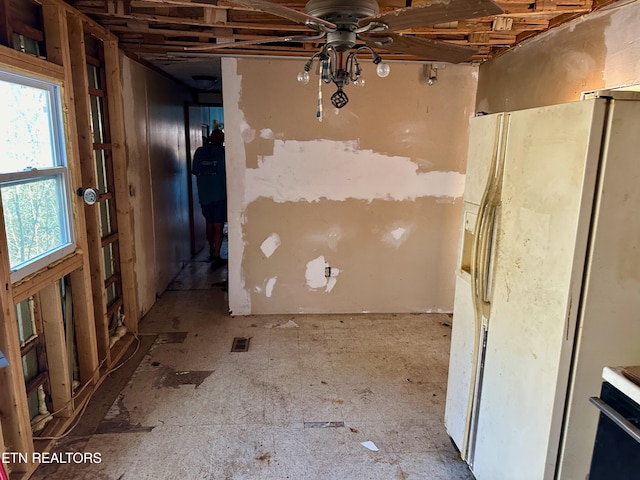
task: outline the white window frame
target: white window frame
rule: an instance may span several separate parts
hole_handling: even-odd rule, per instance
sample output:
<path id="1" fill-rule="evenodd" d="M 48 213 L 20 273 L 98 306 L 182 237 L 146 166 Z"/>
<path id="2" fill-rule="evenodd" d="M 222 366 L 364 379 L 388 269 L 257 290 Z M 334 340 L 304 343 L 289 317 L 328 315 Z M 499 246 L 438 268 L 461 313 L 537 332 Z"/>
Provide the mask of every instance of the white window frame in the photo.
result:
<path id="1" fill-rule="evenodd" d="M 72 211 L 72 199 L 67 162 L 63 114 L 61 95 L 61 88 L 58 82 L 53 79 L 49 81 L 22 74 L 18 74 L 5 70 L 0 65 L 0 80 L 48 91 L 51 109 L 50 126 L 51 130 L 53 162 L 55 166 L 44 168 L 30 168 L 20 171 L 0 173 L 0 185 L 7 186 L 54 177 L 58 182 L 58 192 L 61 209 L 61 222 L 67 225 L 67 231 L 62 233 L 66 237 L 58 247 L 35 257 L 11 269 L 10 277 L 12 284 L 40 270 L 70 254 L 76 250 L 76 242 Z"/>

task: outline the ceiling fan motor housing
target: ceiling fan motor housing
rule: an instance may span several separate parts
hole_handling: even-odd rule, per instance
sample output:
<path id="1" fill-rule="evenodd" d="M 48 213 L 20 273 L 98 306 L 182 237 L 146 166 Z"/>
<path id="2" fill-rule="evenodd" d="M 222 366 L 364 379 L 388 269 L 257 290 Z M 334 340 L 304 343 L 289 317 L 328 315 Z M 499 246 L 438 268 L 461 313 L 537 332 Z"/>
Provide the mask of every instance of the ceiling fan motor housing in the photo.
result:
<path id="1" fill-rule="evenodd" d="M 355 30 L 360 19 L 375 15 L 379 13 L 379 7 L 376 0 L 310 0 L 305 7 L 305 13 L 312 16 L 318 17 L 338 25 L 338 30 Z"/>
<path id="2" fill-rule="evenodd" d="M 327 44 L 339 52 L 343 52 L 348 50 L 352 48 L 356 43 L 357 36 L 354 32 L 348 31 L 336 30 L 338 31 L 327 33 Z"/>
<path id="3" fill-rule="evenodd" d="M 358 21 L 363 18 L 375 15 L 379 12 L 379 7 L 376 0 L 310 0 L 305 7 L 305 12 L 309 15 L 324 19 L 337 25 L 336 31 L 327 31 L 327 44 L 339 52 L 343 52 L 349 50 L 356 44 L 357 38 L 355 31 L 358 27 Z"/>

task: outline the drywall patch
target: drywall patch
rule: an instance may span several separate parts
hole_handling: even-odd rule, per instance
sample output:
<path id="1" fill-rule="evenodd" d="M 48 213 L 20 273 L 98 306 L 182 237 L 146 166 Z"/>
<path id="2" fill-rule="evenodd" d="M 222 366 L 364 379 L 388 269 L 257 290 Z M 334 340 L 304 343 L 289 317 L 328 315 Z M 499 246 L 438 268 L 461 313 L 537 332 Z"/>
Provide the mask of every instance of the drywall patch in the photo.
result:
<path id="1" fill-rule="evenodd" d="M 325 292 L 331 292 L 337 282 L 337 277 L 340 271 L 339 269 L 330 266 L 325 260 L 324 255 L 308 262 L 306 266 L 306 272 L 305 274 L 307 285 L 310 289 L 314 290 L 325 289 Z M 328 275 L 327 272 L 331 272 Z"/>
<path id="2" fill-rule="evenodd" d="M 396 229 L 390 232 L 390 233 L 396 240 L 400 240 L 404 235 L 407 229 L 400 227 Z"/>
<path id="3" fill-rule="evenodd" d="M 241 137 L 244 143 L 248 143 L 252 142 L 255 138 L 256 134 L 255 130 L 253 130 L 243 117 L 240 127 Z"/>
<path id="4" fill-rule="evenodd" d="M 260 132 L 260 137 L 264 139 L 273 139 L 274 137 L 274 133 L 271 129 L 265 128 L 267 129 L 262 129 Z"/>
<path id="5" fill-rule="evenodd" d="M 281 239 L 277 233 L 273 233 L 263 241 L 260 247 L 261 250 L 266 257 L 266 258 L 270 258 L 273 253 L 277 250 L 281 243 Z"/>
<path id="6" fill-rule="evenodd" d="M 277 280 L 277 277 L 272 277 L 267 280 L 266 287 L 266 297 L 270 298 L 272 296 L 273 290 Z"/>
<path id="7" fill-rule="evenodd" d="M 382 242 L 391 247 L 397 248 L 407 241 L 413 228 L 412 226 L 404 225 L 397 225 L 397 224 L 389 227 L 382 235 Z"/>
<path id="8" fill-rule="evenodd" d="M 260 197 L 270 198 L 279 203 L 286 202 L 358 199 L 370 201 L 377 199 L 404 201 L 424 197 L 445 197 L 460 198 L 464 190 L 464 174 L 453 171 L 418 172 L 418 165 L 409 158 L 385 155 L 368 150 L 360 150 L 357 141 L 335 141 L 323 139 L 307 141 L 281 140 L 275 139 L 273 155 L 260 157 L 258 168 L 245 170 L 245 207 Z"/>
<path id="9" fill-rule="evenodd" d="M 309 288 L 314 289 L 318 289 L 326 287 L 327 281 L 325 275 L 325 267 L 329 265 L 325 261 L 324 255 L 317 258 L 308 262 L 306 266 L 306 271 L 305 275 L 307 284 Z"/>

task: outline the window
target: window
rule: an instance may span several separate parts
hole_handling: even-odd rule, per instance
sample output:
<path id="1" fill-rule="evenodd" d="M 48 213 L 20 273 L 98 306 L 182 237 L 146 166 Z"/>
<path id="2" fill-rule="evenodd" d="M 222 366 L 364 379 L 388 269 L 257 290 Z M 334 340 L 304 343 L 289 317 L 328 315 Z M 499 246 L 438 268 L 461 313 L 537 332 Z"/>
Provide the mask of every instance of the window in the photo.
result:
<path id="1" fill-rule="evenodd" d="M 65 154 L 60 92 L 56 84 L 6 72 L 0 71 L 0 172 L 0 183 L 12 281 L 17 281 L 75 250 L 70 207 L 68 176 Z"/>

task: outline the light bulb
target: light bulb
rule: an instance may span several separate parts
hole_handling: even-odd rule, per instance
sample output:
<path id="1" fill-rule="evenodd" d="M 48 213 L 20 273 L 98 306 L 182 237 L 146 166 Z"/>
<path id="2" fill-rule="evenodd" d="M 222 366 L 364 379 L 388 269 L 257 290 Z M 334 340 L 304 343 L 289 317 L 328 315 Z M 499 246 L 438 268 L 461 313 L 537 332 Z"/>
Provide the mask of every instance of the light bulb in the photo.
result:
<path id="1" fill-rule="evenodd" d="M 378 76 L 382 78 L 386 77 L 388 76 L 390 72 L 390 68 L 388 64 L 380 62 L 377 66 L 376 71 Z"/>
<path id="2" fill-rule="evenodd" d="M 359 87 L 363 87 L 365 84 L 365 79 L 361 77 L 358 77 L 353 83 L 354 86 Z"/>
<path id="3" fill-rule="evenodd" d="M 303 71 L 298 74 L 297 79 L 299 83 L 306 84 L 309 82 L 309 74 L 307 71 Z"/>

